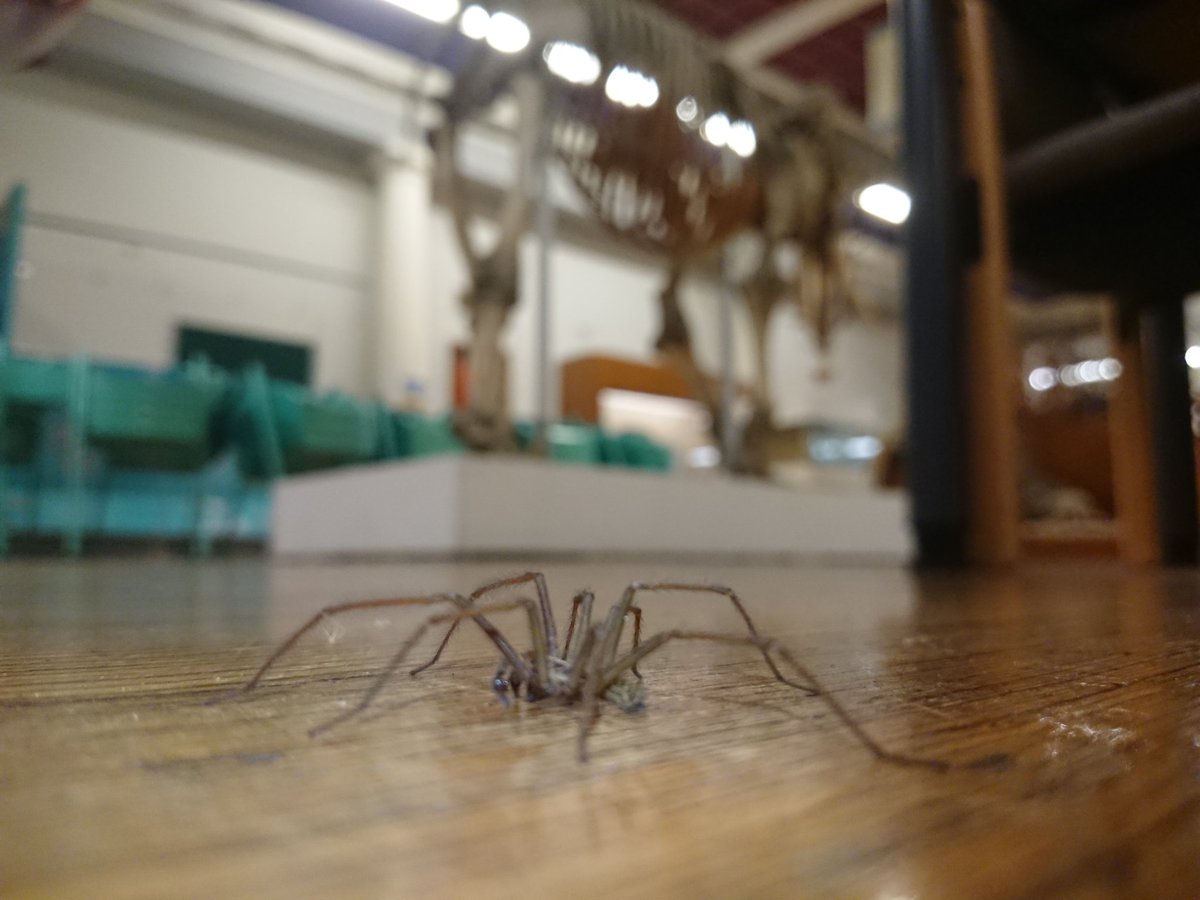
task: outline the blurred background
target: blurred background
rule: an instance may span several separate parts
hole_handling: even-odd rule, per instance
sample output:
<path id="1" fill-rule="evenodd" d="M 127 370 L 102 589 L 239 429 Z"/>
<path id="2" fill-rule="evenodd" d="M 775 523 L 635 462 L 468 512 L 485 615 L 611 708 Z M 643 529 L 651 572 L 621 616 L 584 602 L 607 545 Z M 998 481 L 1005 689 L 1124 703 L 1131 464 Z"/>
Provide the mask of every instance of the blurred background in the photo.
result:
<path id="1" fill-rule="evenodd" d="M 0 419 L 3 423 L 0 535 L 5 552 L 97 552 L 127 546 L 257 550 L 270 542 L 280 485 L 330 473 L 466 457 L 455 417 L 471 399 L 470 316 L 459 299 L 470 282 L 429 138 L 456 83 L 481 59 L 537 59 L 540 6 L 477 6 L 450 0 L 94 0 L 85 4 L 7 3 L 0 98 L 0 189 L 6 197 L 0 265 Z M 836 98 L 843 130 L 876 155 L 878 181 L 845 188 L 836 200 L 837 250 L 859 308 L 822 344 L 793 304 L 772 311 L 764 361 L 774 425 L 765 483 L 801 512 L 815 495 L 821 521 L 888 520 L 877 540 L 812 542 L 784 512 L 776 528 L 793 536 L 762 546 L 765 553 L 845 552 L 905 560 L 938 555 L 928 523 L 979 526 L 974 517 L 1007 515 L 1012 537 L 1000 555 L 1122 555 L 1121 488 L 1115 485 L 1111 399 L 1129 366 L 1118 345 L 1123 315 L 1098 285 L 1015 277 L 1000 290 L 1004 332 L 983 358 L 1006 392 L 995 442 L 1013 483 L 993 486 L 1019 505 L 997 514 L 962 485 L 946 503 L 928 500 L 930 480 L 969 486 L 982 451 L 968 433 L 973 410 L 993 402 L 973 393 L 971 324 L 940 339 L 940 375 L 919 362 L 936 355 L 910 337 L 939 313 L 909 266 L 906 238 L 920 255 L 947 223 L 907 222 L 910 193 L 929 210 L 936 201 L 904 145 L 903 88 L 922 93 L 910 52 L 936 17 L 920 2 L 659 0 L 654 10 L 695 35 L 719 62 L 775 105 L 802 108 L 815 89 Z M 680 291 L 698 364 L 726 393 L 729 422 L 720 423 L 655 349 L 665 258 L 600 224 L 562 166 L 546 172 L 554 228 L 528 227 L 520 245 L 519 299 L 502 336 L 504 389 L 518 450 L 543 460 L 546 471 L 661 478 L 697 495 L 734 482 L 725 435 L 748 427 L 757 376 L 752 317 L 738 297 L 735 252 L 711 254 L 691 270 Z M 1031 19 L 1027 3 L 992 4 L 1021 49 L 999 56 L 996 95 L 1021 83 L 1008 61 L 1039 52 L 1063 69 L 1095 75 L 1085 95 L 1124 109 L 1161 90 L 1196 87 L 1188 64 L 1138 70 L 1141 95 L 1116 97 L 1096 60 L 1133 59 L 1112 35 L 1131 22 L 1148 22 L 1129 44 L 1148 45 L 1172 3 L 1127 4 L 1120 12 L 1081 11 L 1063 28 L 1065 2 Z M 462 123 L 457 166 L 484 213 L 473 226 L 482 240 L 497 233 L 489 214 L 512 185 L 519 124 L 501 83 L 492 99 Z M 1192 302 L 1183 321 L 1185 341 L 1171 355 L 1187 378 L 1200 366 L 1200 321 Z M 1014 124 L 1005 101 L 999 111 L 1008 148 L 1051 133 Z M 952 420 L 936 434 L 919 411 L 932 404 Z M 1079 99 L 1055 125 L 1087 121 L 1090 105 Z M 638 493 L 639 480 L 579 489 Z M 388 500 L 399 510 L 412 488 L 396 481 Z M 966 135 L 974 120 L 942 111 Z M 1077 41 L 1049 46 L 1047 36 L 1070 32 Z M 1151 451 L 1133 469 L 1150 479 Z M 1172 411 L 1176 434 L 1189 412 Z M 389 551 L 414 549 L 396 536 Z M 955 266 L 974 264 L 959 248 Z"/>

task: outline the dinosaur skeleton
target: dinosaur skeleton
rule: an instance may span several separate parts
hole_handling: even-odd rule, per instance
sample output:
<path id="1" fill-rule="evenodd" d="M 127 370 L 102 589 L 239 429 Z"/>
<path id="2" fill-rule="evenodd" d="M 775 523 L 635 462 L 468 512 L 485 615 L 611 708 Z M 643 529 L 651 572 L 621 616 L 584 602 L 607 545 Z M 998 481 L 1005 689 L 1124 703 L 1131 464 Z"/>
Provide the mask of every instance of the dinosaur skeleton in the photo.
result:
<path id="1" fill-rule="evenodd" d="M 752 416 L 744 431 L 739 469 L 765 475 L 772 413 L 765 354 L 770 317 L 780 302 L 790 298 L 824 350 L 834 326 L 855 307 L 835 245 L 837 208 L 848 190 L 881 168 L 882 155 L 864 139 L 847 134 L 843 124 L 850 116 L 828 91 L 812 89 L 799 104 L 784 105 L 754 90 L 722 62 L 716 46 L 658 9 L 636 0 L 527 0 L 516 9 L 531 24 L 532 38 L 525 53 L 505 57 L 477 44 L 444 101 L 445 123 L 434 136 L 440 169 L 449 191 L 456 232 L 471 275 L 464 299 L 472 326 L 470 405 L 458 422 L 460 433 L 476 449 L 501 449 L 512 441 L 503 388 L 500 334 L 518 295 L 518 243 L 528 224 L 539 144 L 560 159 L 598 220 L 618 233 L 667 255 L 668 279 L 660 295 L 661 329 L 656 348 L 684 374 L 716 423 L 721 420 L 719 391 L 695 360 L 677 289 L 688 270 L 740 232 L 757 232 L 763 250 L 755 272 L 741 287 L 752 321 L 757 360 Z M 519 117 L 517 177 L 500 214 L 498 235 L 489 251 L 482 249 L 471 234 L 466 186 L 455 161 L 459 125 L 484 111 L 504 91 L 515 95 Z M 601 75 L 588 84 L 570 83 L 551 73 L 542 49 L 565 41 L 594 53 Z M 606 97 L 606 77 L 617 67 L 654 79 L 658 91 L 650 104 L 627 106 Z M 706 118 L 719 113 L 744 130 L 748 123 L 757 145 L 745 159 L 705 138 Z M 804 264 L 785 276 L 778 271 L 776 249 L 789 244 L 800 248 Z"/>

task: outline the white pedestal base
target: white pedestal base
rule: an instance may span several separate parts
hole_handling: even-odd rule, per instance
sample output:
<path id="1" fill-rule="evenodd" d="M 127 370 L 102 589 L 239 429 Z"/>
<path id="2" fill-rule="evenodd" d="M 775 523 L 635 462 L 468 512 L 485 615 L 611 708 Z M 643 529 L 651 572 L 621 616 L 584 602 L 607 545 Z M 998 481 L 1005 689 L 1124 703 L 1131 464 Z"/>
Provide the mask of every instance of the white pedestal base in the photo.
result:
<path id="1" fill-rule="evenodd" d="M 912 554 L 907 501 L 903 494 L 831 489 L 797 490 L 726 478 L 691 478 L 626 470 L 581 467 L 528 459 L 493 457 L 443 457 L 342 469 L 282 479 L 275 489 L 271 538 L 273 553 L 366 556 L 501 554 L 696 555 L 751 558 L 827 556 L 868 558 L 886 562 L 906 562 Z"/>

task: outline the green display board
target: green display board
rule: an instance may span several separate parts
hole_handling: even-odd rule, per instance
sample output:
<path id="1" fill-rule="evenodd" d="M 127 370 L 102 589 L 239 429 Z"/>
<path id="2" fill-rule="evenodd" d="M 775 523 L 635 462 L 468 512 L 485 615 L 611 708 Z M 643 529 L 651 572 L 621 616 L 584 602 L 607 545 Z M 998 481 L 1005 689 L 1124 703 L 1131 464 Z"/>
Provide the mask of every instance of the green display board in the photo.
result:
<path id="1" fill-rule="evenodd" d="M 176 359 L 180 366 L 193 359 L 204 356 L 210 364 L 233 373 L 239 373 L 256 363 L 261 365 L 272 380 L 289 382 L 304 386 L 311 385 L 312 363 L 312 348 L 306 345 L 288 343 L 183 325 L 179 327 L 177 335 Z"/>

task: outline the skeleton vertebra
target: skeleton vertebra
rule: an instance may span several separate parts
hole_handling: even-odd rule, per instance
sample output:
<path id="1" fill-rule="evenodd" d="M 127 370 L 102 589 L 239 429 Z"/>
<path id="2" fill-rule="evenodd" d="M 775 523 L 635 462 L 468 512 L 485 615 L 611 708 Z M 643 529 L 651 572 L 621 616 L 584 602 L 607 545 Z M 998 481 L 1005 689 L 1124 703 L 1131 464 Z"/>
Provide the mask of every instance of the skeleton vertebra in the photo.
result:
<path id="1" fill-rule="evenodd" d="M 849 188 L 884 158 L 866 142 L 847 135 L 841 124 L 849 117 L 829 92 L 813 89 L 800 103 L 786 106 L 757 92 L 723 64 L 714 45 L 655 8 L 634 0 L 527 0 L 517 8 L 534 30 L 528 51 L 517 57 L 501 56 L 479 45 L 445 99 L 446 123 L 438 133 L 437 146 L 444 175 L 449 181 L 458 237 L 470 269 L 471 283 L 465 298 L 473 326 L 471 407 L 458 423 L 465 439 L 480 450 L 504 447 L 512 440 L 502 389 L 499 335 L 517 295 L 517 245 L 529 217 L 531 172 L 540 127 L 550 127 L 550 144 L 599 220 L 621 234 L 667 254 L 670 276 L 659 298 L 662 323 L 657 349 L 684 373 L 716 422 L 720 420 L 719 394 L 693 357 L 687 325 L 679 304 L 678 289 L 686 270 L 739 232 L 758 232 L 763 248 L 758 271 L 743 285 L 759 359 L 753 394 L 754 413 L 745 431 L 739 469 L 764 475 L 772 412 L 764 358 L 768 321 L 779 301 L 790 297 L 824 349 L 832 327 L 854 307 L 835 246 L 837 209 Z M 500 218 L 499 236 L 489 253 L 481 251 L 470 235 L 465 190 L 454 160 L 458 125 L 488 107 L 503 89 L 512 87 L 520 112 L 518 177 Z M 600 76 L 588 85 L 570 84 L 549 72 L 542 49 L 557 40 L 585 47 L 600 60 Z M 606 77 L 617 65 L 654 78 L 659 96 L 649 108 L 623 106 L 606 96 Z M 720 114 L 743 130 L 751 126 L 758 146 L 745 159 L 703 137 L 706 117 Z M 786 242 L 799 245 L 805 264 L 787 278 L 776 272 L 775 249 Z"/>

